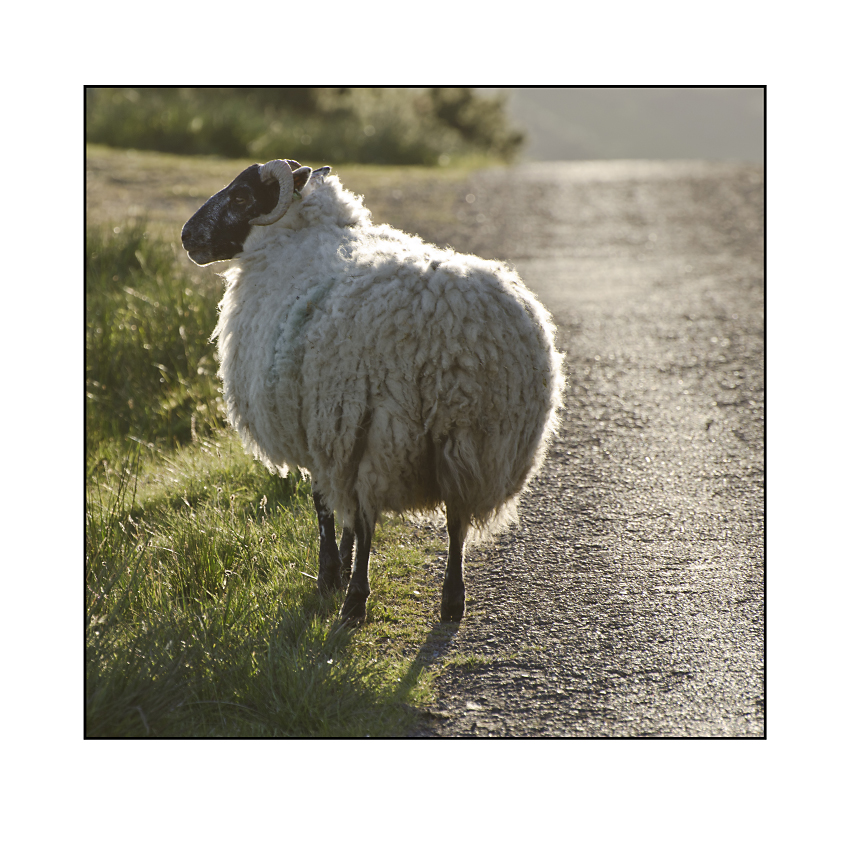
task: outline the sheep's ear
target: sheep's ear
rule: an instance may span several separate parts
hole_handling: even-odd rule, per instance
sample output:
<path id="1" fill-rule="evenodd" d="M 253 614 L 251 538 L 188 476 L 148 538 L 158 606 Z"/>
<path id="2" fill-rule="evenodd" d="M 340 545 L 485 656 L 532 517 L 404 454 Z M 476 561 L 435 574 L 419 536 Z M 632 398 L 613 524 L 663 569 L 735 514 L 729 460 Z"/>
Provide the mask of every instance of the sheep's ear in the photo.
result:
<path id="1" fill-rule="evenodd" d="M 310 178 L 312 170 L 309 166 L 302 166 L 293 171 L 294 191 L 300 192 L 306 184 Z"/>
<path id="2" fill-rule="evenodd" d="M 311 179 L 323 179 L 331 171 L 331 167 L 327 165 L 313 170 Z"/>

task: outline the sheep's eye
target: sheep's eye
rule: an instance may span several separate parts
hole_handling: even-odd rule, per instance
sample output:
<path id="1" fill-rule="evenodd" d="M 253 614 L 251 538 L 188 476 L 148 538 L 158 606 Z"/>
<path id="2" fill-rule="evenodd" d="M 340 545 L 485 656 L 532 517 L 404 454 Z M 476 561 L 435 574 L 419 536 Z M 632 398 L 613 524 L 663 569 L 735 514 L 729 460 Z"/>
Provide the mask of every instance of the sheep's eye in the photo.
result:
<path id="1" fill-rule="evenodd" d="M 233 202 L 237 205 L 243 205 L 248 203 L 249 197 L 244 193 L 237 193 L 233 195 Z"/>

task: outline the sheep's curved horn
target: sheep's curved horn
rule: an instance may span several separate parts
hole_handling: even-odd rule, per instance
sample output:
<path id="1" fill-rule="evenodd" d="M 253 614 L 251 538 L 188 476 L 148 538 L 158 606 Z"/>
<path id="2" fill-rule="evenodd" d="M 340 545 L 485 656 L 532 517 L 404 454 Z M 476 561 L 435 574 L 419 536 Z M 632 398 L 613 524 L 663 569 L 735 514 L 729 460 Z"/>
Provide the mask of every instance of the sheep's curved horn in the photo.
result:
<path id="1" fill-rule="evenodd" d="M 282 160 L 272 160 L 260 166 L 259 177 L 264 182 L 276 181 L 279 186 L 279 197 L 277 205 L 271 212 L 250 220 L 251 225 L 269 225 L 279 220 L 285 214 L 292 202 L 294 183 L 290 161 Z"/>

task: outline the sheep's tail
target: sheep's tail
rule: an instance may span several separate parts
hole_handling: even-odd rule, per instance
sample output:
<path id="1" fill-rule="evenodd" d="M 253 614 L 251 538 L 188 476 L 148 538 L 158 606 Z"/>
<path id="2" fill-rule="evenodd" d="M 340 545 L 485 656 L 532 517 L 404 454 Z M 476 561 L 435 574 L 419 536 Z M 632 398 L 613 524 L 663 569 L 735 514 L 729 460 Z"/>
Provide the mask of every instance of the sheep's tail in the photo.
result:
<path id="1" fill-rule="evenodd" d="M 436 476 L 441 495 L 446 507 L 469 525 L 469 543 L 480 543 L 517 521 L 518 492 L 511 494 L 512 486 L 510 481 L 498 482 L 490 481 L 490 474 L 481 468 L 481 448 L 470 431 L 462 430 L 453 433 L 443 440 L 436 454 Z"/>

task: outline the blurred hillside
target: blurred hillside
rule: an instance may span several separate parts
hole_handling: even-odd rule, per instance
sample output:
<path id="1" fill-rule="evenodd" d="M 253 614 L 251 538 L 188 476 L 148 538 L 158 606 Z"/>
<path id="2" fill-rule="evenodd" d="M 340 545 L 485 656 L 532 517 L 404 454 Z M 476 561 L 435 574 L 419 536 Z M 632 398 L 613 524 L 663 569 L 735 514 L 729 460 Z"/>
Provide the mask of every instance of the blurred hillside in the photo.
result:
<path id="1" fill-rule="evenodd" d="M 86 90 L 86 141 L 111 147 L 264 160 L 282 156 L 312 162 L 414 165 L 447 165 L 474 161 L 559 160 L 632 159 L 698 159 L 764 162 L 764 88 L 315 88 L 293 87 L 181 88 L 136 88 L 90 88 Z"/>
<path id="2" fill-rule="evenodd" d="M 487 95 L 502 93 L 508 96 L 506 111 L 509 119 L 524 129 L 528 138 L 521 157 L 526 160 L 649 159 L 709 159 L 764 163 L 764 88 L 624 88 L 533 88 L 479 89 Z"/>

